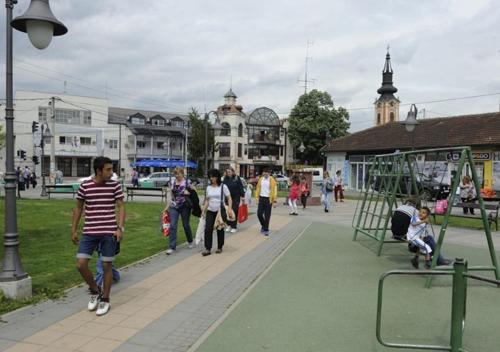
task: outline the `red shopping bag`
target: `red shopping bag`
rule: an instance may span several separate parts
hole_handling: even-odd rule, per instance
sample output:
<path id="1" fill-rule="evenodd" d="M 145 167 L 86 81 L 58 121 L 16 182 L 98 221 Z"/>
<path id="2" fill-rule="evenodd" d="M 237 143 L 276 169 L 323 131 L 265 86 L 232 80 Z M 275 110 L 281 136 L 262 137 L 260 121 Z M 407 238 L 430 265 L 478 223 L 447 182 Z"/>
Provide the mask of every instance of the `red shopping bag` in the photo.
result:
<path id="1" fill-rule="evenodd" d="M 248 218 L 248 205 L 246 204 L 240 204 L 238 210 L 238 223 L 242 223 L 246 221 Z"/>
<path id="2" fill-rule="evenodd" d="M 170 232 L 170 216 L 168 211 L 164 211 L 166 212 L 162 212 L 161 217 L 161 229 L 164 237 L 168 237 Z"/>

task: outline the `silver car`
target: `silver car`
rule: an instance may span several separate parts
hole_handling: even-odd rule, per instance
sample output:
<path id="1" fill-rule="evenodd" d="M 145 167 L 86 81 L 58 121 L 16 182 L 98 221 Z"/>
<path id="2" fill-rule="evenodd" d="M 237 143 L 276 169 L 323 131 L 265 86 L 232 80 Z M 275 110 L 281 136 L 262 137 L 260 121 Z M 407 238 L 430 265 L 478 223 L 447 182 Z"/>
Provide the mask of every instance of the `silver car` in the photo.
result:
<path id="1" fill-rule="evenodd" d="M 158 188 L 163 187 L 165 186 L 170 187 L 171 184 L 174 177 L 170 173 L 166 172 L 154 172 L 147 176 L 139 179 L 139 184 L 141 187 L 148 186 Z"/>

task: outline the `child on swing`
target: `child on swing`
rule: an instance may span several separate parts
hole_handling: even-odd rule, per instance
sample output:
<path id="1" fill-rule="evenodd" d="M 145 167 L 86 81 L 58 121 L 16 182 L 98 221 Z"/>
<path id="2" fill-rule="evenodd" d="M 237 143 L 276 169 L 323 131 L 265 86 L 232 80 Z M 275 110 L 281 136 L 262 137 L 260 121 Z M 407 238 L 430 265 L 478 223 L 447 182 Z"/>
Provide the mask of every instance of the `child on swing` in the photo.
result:
<path id="1" fill-rule="evenodd" d="M 414 268 L 418 269 L 419 265 L 419 254 L 421 253 L 425 255 L 425 268 L 430 270 L 431 266 L 431 255 L 432 251 L 431 247 L 427 244 L 423 240 L 427 233 L 427 226 L 429 223 L 430 208 L 426 207 L 422 207 L 419 211 L 418 217 L 416 214 L 412 217 L 410 225 L 408 229 L 407 236 L 407 240 L 412 244 L 418 248 L 414 258 L 411 261 Z"/>

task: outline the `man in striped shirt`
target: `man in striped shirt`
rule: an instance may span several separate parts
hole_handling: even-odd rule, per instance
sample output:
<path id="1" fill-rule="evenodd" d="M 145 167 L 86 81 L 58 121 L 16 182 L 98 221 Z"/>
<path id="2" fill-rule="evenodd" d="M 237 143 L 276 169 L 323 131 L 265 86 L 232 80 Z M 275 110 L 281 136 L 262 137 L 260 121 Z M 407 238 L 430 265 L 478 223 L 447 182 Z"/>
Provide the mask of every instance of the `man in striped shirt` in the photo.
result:
<path id="1" fill-rule="evenodd" d="M 95 175 L 92 179 L 84 181 L 80 186 L 77 195 L 76 208 L 73 213 L 72 230 L 72 240 L 75 245 L 79 245 L 77 256 L 77 267 L 83 278 L 89 286 L 90 298 L 88 305 L 88 310 L 92 311 L 97 309 L 96 313 L 98 316 L 106 314 L 110 308 L 110 291 L 112 280 L 112 263 L 114 259 L 117 244 L 122 238 L 124 230 L 125 213 L 124 196 L 119 182 L 111 180 L 113 173 L 112 161 L 106 157 L 97 157 L 93 164 Z M 99 246 L 103 262 L 104 276 L 103 289 L 98 287 L 88 266 L 89 259 Z M 85 218 L 81 240 L 79 240 L 77 231 L 79 222 L 85 208 Z M 116 206 L 119 214 L 118 223 L 116 217 Z"/>

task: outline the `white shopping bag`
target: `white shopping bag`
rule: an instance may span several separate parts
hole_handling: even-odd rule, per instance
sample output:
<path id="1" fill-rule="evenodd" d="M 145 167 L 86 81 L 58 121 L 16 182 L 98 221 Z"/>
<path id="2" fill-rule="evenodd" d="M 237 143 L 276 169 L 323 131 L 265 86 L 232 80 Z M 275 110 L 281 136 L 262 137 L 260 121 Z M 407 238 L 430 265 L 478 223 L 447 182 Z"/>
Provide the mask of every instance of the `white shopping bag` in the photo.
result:
<path id="1" fill-rule="evenodd" d="M 195 245 L 197 245 L 203 242 L 205 229 L 205 224 L 206 222 L 205 217 L 200 217 L 200 218 L 196 232 L 195 239 Z"/>

